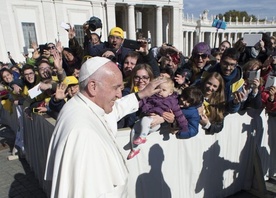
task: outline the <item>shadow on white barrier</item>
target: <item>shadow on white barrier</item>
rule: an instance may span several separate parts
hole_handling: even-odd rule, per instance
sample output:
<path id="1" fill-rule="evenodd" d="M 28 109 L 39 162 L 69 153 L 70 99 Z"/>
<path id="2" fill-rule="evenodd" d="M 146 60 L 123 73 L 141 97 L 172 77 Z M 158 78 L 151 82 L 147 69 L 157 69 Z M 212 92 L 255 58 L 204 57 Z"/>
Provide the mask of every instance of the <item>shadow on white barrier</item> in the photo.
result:
<path id="1" fill-rule="evenodd" d="M 199 134 L 193 138 L 184 140 L 177 139 L 164 128 L 159 132 L 152 133 L 147 138 L 147 142 L 140 146 L 141 150 L 140 154 L 130 160 L 125 161 L 129 171 L 129 197 L 156 197 L 160 198 L 179 197 L 225 197 L 241 190 L 253 190 L 261 195 L 265 189 L 263 179 L 275 174 L 275 157 L 271 157 L 272 152 L 275 156 L 275 148 L 272 148 L 272 137 L 275 141 L 276 123 L 274 118 L 268 118 L 262 110 L 249 110 L 246 112 L 233 114 L 226 116 L 224 130 L 218 134 L 212 135 L 205 135 L 204 130 L 200 129 Z M 43 180 L 48 148 L 55 121 L 50 118 L 34 115 L 32 121 L 24 117 L 24 139 L 26 158 L 44 190 L 49 196 L 50 192 L 50 183 Z M 117 138 L 118 143 L 125 160 L 129 151 L 129 129 L 124 129 L 118 131 Z M 2 110 L 1 118 L 2 122 L 12 127 L 16 121 L 17 117 Z M 258 153 L 260 153 L 260 160 L 255 160 L 259 158 Z"/>

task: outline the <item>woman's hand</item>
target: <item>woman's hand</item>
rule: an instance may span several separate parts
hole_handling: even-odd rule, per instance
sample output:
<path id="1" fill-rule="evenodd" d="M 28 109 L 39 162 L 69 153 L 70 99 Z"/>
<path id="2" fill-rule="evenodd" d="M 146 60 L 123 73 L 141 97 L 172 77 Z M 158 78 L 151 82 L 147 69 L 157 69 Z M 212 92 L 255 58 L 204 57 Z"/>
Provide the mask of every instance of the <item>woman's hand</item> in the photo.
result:
<path id="1" fill-rule="evenodd" d="M 173 123 L 175 119 L 175 116 L 172 111 L 168 112 L 164 112 L 162 116 L 166 122 L 171 123 Z"/>
<path id="2" fill-rule="evenodd" d="M 234 104 L 237 104 L 243 102 L 247 99 L 249 93 L 249 89 L 248 91 L 245 87 L 243 87 L 243 91 L 237 91 L 233 93 L 234 97 L 234 101 L 233 99 Z"/>
<path id="3" fill-rule="evenodd" d="M 205 126 L 210 122 L 208 118 L 205 114 L 200 115 L 201 118 L 200 123 L 203 127 Z"/>
<path id="4" fill-rule="evenodd" d="M 138 39 L 137 41 L 141 43 L 139 50 L 136 51 L 140 52 L 145 56 L 149 53 L 148 48 L 148 44 L 147 40 L 143 39 Z"/>
<path id="5" fill-rule="evenodd" d="M 257 94 L 258 93 L 260 84 L 260 80 L 257 78 L 255 78 L 252 83 L 251 85 L 253 94 Z"/>
<path id="6" fill-rule="evenodd" d="M 151 128 L 152 128 L 160 124 L 165 122 L 164 118 L 158 115 L 154 114 L 153 114 L 149 116 L 153 119 L 151 123 Z"/>
<path id="7" fill-rule="evenodd" d="M 57 50 L 60 54 L 62 53 L 63 49 L 61 41 L 60 41 L 56 39 L 55 40 L 56 45 L 55 43 L 55 45 Z"/>
<path id="8" fill-rule="evenodd" d="M 179 74 L 177 74 L 174 78 L 176 82 L 180 85 L 184 84 L 185 80 L 186 73 L 184 76 L 183 76 Z"/>
<path id="9" fill-rule="evenodd" d="M 76 36 L 75 29 L 75 28 L 70 25 L 72 24 L 69 24 L 70 27 L 68 31 L 68 36 L 69 40 L 74 38 Z"/>
<path id="10" fill-rule="evenodd" d="M 21 87 L 15 84 L 12 85 L 13 91 L 15 94 L 20 94 L 20 91 L 23 89 Z"/>
<path id="11" fill-rule="evenodd" d="M 62 63 L 62 58 L 59 52 L 57 51 L 56 50 L 53 54 L 54 64 L 54 66 L 57 70 L 59 74 L 63 72 Z"/>
<path id="12" fill-rule="evenodd" d="M 269 89 L 269 99 L 270 101 L 274 101 L 276 92 L 276 86 L 271 86 Z"/>
<path id="13" fill-rule="evenodd" d="M 38 109 L 38 114 L 42 114 L 47 112 L 47 108 L 45 107 L 38 107 L 35 109 Z"/>

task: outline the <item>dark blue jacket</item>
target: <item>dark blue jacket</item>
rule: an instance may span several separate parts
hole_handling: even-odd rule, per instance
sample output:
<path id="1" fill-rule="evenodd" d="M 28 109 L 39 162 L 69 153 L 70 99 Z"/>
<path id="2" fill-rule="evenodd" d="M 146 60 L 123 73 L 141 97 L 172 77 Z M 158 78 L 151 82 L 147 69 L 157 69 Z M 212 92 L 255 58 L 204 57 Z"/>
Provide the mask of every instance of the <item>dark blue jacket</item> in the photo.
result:
<path id="1" fill-rule="evenodd" d="M 197 109 L 197 106 L 191 106 L 193 107 L 184 108 L 183 107 L 182 112 L 186 118 L 188 122 L 188 130 L 186 131 L 179 131 L 177 134 L 176 132 L 176 137 L 179 139 L 187 139 L 196 136 L 198 133 L 199 124 L 200 120 L 200 116 Z"/>

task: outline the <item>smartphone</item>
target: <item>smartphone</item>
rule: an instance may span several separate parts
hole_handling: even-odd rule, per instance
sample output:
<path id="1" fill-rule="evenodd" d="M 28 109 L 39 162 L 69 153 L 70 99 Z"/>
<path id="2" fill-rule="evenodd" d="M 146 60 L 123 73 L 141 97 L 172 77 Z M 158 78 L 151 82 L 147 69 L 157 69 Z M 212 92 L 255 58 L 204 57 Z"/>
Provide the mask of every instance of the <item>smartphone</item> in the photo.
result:
<path id="1" fill-rule="evenodd" d="M 39 45 L 39 51 L 41 54 L 45 51 L 43 50 L 47 50 L 47 45 L 43 44 L 44 45 Z"/>
<path id="2" fill-rule="evenodd" d="M 122 46 L 127 48 L 134 49 L 132 50 L 140 49 L 141 45 L 141 42 L 134 40 L 126 39 L 125 38 Z"/>
<path id="3" fill-rule="evenodd" d="M 33 108 L 33 113 L 38 113 L 39 111 L 39 109 L 35 108 Z"/>

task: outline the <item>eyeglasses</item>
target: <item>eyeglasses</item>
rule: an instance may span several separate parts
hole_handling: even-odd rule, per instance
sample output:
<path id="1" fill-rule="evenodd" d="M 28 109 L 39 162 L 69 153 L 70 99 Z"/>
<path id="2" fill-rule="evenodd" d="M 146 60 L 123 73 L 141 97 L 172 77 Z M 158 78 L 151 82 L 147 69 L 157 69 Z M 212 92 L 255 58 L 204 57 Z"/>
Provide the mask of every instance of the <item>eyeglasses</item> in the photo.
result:
<path id="1" fill-rule="evenodd" d="M 206 54 L 197 54 L 196 53 L 195 58 L 199 59 L 201 57 L 203 59 L 205 59 L 209 56 Z"/>
<path id="2" fill-rule="evenodd" d="M 229 66 L 233 68 L 237 66 L 237 63 L 230 63 L 226 61 L 221 61 L 221 65 L 225 67 L 228 67 Z"/>
<path id="3" fill-rule="evenodd" d="M 56 49 L 56 47 L 54 46 L 48 46 L 49 51 L 51 49 Z"/>
<path id="4" fill-rule="evenodd" d="M 26 77 L 34 75 L 34 72 L 30 72 L 32 73 L 27 73 L 23 75 Z"/>
<path id="5" fill-rule="evenodd" d="M 39 71 L 51 70 L 51 67 L 42 67 L 38 69 L 40 70 Z"/>
<path id="6" fill-rule="evenodd" d="M 134 76 L 134 80 L 137 81 L 141 81 L 139 80 L 146 81 L 151 77 L 147 76 L 140 76 L 142 77 L 138 76 Z"/>

